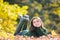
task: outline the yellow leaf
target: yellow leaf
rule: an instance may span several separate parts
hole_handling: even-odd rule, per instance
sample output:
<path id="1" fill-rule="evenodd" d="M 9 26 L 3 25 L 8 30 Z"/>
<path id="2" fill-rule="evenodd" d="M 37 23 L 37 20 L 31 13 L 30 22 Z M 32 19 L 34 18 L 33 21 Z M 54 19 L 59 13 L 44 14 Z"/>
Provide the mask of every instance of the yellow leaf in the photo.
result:
<path id="1" fill-rule="evenodd" d="M 51 31 L 52 37 L 54 37 L 58 35 L 54 30 L 53 30 Z"/>

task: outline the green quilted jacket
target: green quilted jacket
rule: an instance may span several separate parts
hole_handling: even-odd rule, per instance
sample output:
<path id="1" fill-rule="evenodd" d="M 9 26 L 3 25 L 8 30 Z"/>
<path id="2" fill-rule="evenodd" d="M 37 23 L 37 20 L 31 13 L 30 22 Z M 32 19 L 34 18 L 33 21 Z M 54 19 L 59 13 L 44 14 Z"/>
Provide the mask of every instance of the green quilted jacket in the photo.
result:
<path id="1" fill-rule="evenodd" d="M 39 28 L 35 31 L 30 32 L 29 30 L 24 30 L 22 33 L 23 36 L 29 36 L 32 37 L 30 36 L 38 37 L 43 35 L 47 35 L 47 31 L 48 30 Z"/>

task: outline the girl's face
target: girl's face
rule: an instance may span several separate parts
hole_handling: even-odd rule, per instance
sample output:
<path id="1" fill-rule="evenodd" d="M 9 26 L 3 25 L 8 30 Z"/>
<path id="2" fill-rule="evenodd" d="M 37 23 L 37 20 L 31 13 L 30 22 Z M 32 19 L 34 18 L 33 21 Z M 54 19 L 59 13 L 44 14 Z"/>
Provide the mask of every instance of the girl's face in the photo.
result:
<path id="1" fill-rule="evenodd" d="M 38 20 L 37 18 L 33 20 L 33 26 L 36 27 L 40 27 L 41 26 L 41 22 L 39 18 Z"/>

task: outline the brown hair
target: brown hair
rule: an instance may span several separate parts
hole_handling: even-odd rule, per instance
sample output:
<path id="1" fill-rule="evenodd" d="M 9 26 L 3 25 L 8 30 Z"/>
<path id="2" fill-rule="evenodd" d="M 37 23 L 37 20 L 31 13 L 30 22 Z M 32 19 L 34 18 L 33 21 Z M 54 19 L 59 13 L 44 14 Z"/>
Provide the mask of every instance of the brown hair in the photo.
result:
<path id="1" fill-rule="evenodd" d="M 40 17 L 36 16 L 37 17 L 33 17 L 31 21 L 31 25 L 33 26 L 33 20 L 35 19 L 39 19 L 41 22 L 41 27 L 44 28 L 44 25 Z"/>
<path id="2" fill-rule="evenodd" d="M 31 21 L 31 25 L 30 29 L 31 31 L 35 29 L 37 27 L 34 27 L 33 22 L 34 19 L 39 19 L 41 22 L 41 28 L 44 29 L 44 25 L 40 17 L 36 16 L 32 18 Z"/>

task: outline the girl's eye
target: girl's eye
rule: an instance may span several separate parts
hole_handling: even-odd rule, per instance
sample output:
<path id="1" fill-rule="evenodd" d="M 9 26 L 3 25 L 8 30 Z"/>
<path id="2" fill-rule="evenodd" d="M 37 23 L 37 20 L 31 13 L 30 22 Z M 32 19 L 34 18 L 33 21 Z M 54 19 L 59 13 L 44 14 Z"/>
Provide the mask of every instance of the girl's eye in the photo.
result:
<path id="1" fill-rule="evenodd" d="M 40 22 L 38 19 L 37 22 Z"/>
<path id="2" fill-rule="evenodd" d="M 33 23 L 35 23 L 34 21 Z"/>
<path id="3" fill-rule="evenodd" d="M 39 22 L 38 20 L 37 22 Z"/>

